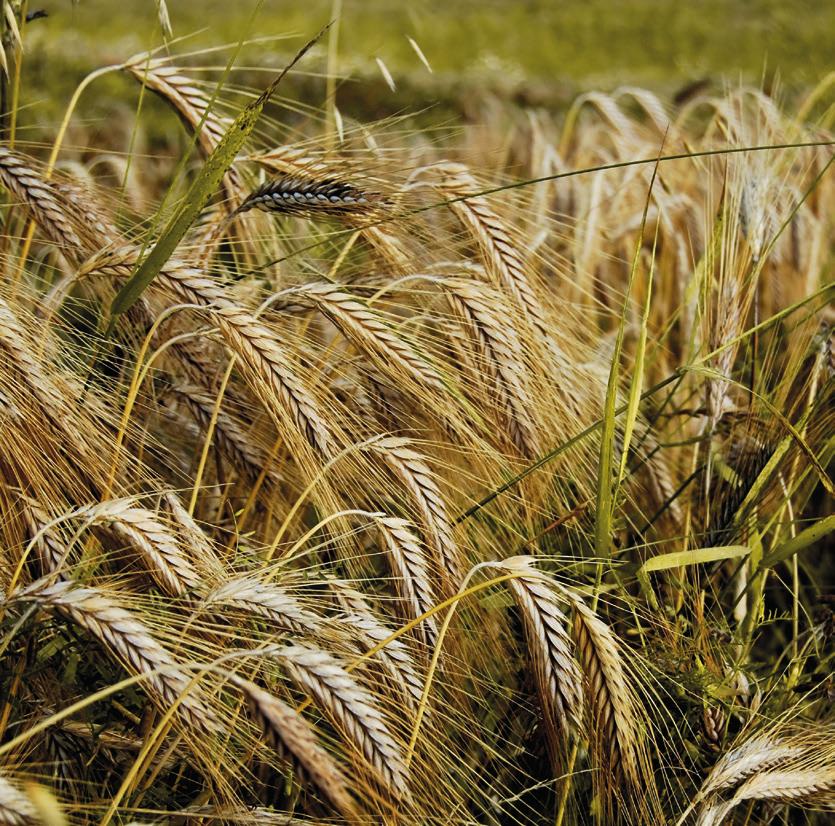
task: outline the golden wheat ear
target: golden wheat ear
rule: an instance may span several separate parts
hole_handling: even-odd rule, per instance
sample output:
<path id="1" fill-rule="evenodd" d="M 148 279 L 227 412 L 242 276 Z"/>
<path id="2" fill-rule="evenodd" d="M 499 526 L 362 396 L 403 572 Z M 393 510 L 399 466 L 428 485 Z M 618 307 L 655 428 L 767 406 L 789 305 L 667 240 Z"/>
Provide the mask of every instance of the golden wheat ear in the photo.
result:
<path id="1" fill-rule="evenodd" d="M 133 674 L 144 676 L 143 683 L 165 708 L 176 703 L 181 718 L 190 726 L 206 734 L 217 733 L 222 727 L 217 717 L 204 700 L 199 689 L 191 686 L 190 680 L 182 666 L 169 651 L 156 640 L 142 621 L 116 601 L 114 597 L 99 589 L 69 581 L 62 581 L 44 588 L 39 582 L 16 595 L 16 599 L 31 600 L 63 617 L 86 631 L 101 643 Z"/>
<path id="2" fill-rule="evenodd" d="M 276 697 L 249 681 L 233 675 L 230 679 L 243 693 L 253 718 L 258 722 L 267 743 L 284 759 L 288 758 L 293 765 L 301 783 L 312 782 L 340 814 L 352 821 L 359 817 L 357 805 L 348 791 L 348 783 L 342 771 L 331 756 L 322 748 L 315 733 L 303 717 Z"/>

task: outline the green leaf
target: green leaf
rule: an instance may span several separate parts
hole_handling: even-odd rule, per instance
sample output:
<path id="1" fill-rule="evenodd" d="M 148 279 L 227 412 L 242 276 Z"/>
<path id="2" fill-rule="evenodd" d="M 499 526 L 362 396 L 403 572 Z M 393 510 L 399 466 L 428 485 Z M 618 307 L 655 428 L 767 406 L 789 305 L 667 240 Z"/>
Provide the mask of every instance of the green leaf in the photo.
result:
<path id="1" fill-rule="evenodd" d="M 830 515 L 802 531 L 794 537 L 779 545 L 766 556 L 762 562 L 762 568 L 771 568 L 786 560 L 815 543 L 831 532 L 835 530 L 835 515 Z"/>
<path id="2" fill-rule="evenodd" d="M 171 217 L 157 242 L 113 300 L 110 310 L 111 317 L 109 325 L 111 330 L 115 317 L 124 313 L 137 301 L 173 254 L 176 248 L 218 187 L 224 174 L 232 163 L 255 126 L 264 107 L 288 72 L 322 36 L 331 24 L 327 25 L 311 40 L 302 47 L 293 59 L 278 75 L 259 97 L 244 108 L 231 125 L 207 160 L 188 192 L 183 202 Z"/>
<path id="3" fill-rule="evenodd" d="M 651 558 L 644 563 L 640 570 L 642 574 L 686 566 L 735 558 L 747 555 L 751 549 L 744 545 L 729 545 L 675 552 L 659 555 Z"/>
<path id="4" fill-rule="evenodd" d="M 640 258 L 652 190 L 658 173 L 658 163 L 656 162 L 648 190 L 640 226 L 639 236 L 629 276 L 620 323 L 613 353 L 607 387 L 602 426 L 600 455 L 598 466 L 598 479 L 596 503 L 595 538 L 595 554 L 602 558 L 610 556 L 611 528 L 615 487 L 613 474 L 616 433 L 617 403 L 619 387 L 620 361 L 628 312 L 628 307 L 635 275 Z M 626 451 L 628 446 L 624 444 L 623 450 Z"/>

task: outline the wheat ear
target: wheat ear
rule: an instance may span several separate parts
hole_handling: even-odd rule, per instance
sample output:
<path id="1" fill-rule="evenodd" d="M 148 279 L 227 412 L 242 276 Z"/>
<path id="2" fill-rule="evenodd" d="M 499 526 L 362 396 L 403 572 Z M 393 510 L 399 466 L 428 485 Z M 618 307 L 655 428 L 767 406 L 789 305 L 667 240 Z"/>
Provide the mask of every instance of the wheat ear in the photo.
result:
<path id="1" fill-rule="evenodd" d="M 297 634 L 315 634 L 322 630 L 323 623 L 321 619 L 301 606 L 298 601 L 279 586 L 268 584 L 249 578 L 238 578 L 225 583 L 210 593 L 206 598 L 206 606 L 224 606 L 274 623 L 277 628 Z"/>
<path id="2" fill-rule="evenodd" d="M 253 209 L 269 212 L 315 218 L 323 215 L 346 216 L 359 214 L 366 219 L 387 203 L 381 194 L 363 190 L 352 184 L 332 178 L 307 178 L 297 175 L 287 175 L 263 185 L 247 196 L 235 212 L 240 213 Z"/>
<path id="3" fill-rule="evenodd" d="M 63 251 L 67 251 L 77 259 L 84 246 L 76 231 L 62 206 L 61 199 L 56 193 L 54 185 L 43 180 L 39 174 L 29 165 L 28 161 L 5 148 L 0 147 L 0 181 L 6 189 L 20 199 L 30 210 L 36 222 L 52 241 Z"/>
<path id="4" fill-rule="evenodd" d="M 418 353 L 415 347 L 406 339 L 396 333 L 394 329 L 364 303 L 338 285 L 326 283 L 308 284 L 293 293 L 308 298 L 360 350 L 376 356 L 382 368 L 401 372 L 421 385 L 443 393 L 445 388 L 442 378 L 434 367 Z"/>
<path id="5" fill-rule="evenodd" d="M 725 753 L 716 763 L 699 791 L 698 798 L 702 798 L 735 786 L 753 774 L 764 771 L 801 756 L 804 751 L 803 746 L 764 735 L 752 736 L 739 746 Z"/>
<path id="6" fill-rule="evenodd" d="M 470 232 L 482 251 L 486 267 L 493 277 L 512 297 L 544 338 L 549 339 L 547 326 L 540 303 L 527 276 L 525 263 L 503 222 L 494 211 L 486 197 L 474 195 L 480 187 L 464 165 L 454 164 L 444 164 L 436 168 L 442 176 L 439 188 L 444 195 L 452 200 L 450 207 L 460 221 Z"/>
<path id="7" fill-rule="evenodd" d="M 577 642 L 579 658 L 587 687 L 590 716 L 588 728 L 593 750 L 601 770 L 595 774 L 600 788 L 608 793 L 619 780 L 625 781 L 634 793 L 644 794 L 648 790 L 642 785 L 647 781 L 642 775 L 636 723 L 637 715 L 635 703 L 623 665 L 617 641 L 608 626 L 578 598 L 571 599 L 574 612 L 574 631 Z"/>
<path id="8" fill-rule="evenodd" d="M 384 437 L 370 442 L 370 448 L 379 455 L 409 493 L 418 508 L 428 543 L 434 552 L 442 574 L 450 590 L 454 592 L 463 577 L 459 551 L 455 541 L 451 522 L 447 514 L 445 503 L 432 473 L 423 456 L 412 448 L 410 440 L 397 437 Z"/>
<path id="9" fill-rule="evenodd" d="M 252 480 L 257 479 L 267 462 L 267 454 L 252 442 L 237 419 L 220 409 L 215 417 L 214 436 L 217 445 L 233 466 L 237 470 Z M 205 431 L 208 427 L 215 412 L 216 397 L 197 385 L 189 382 L 182 382 L 171 387 L 170 391 L 183 401 L 200 427 Z M 272 484 L 279 482 L 279 477 L 275 470 L 269 469 L 265 477 Z"/>
<path id="10" fill-rule="evenodd" d="M 0 775 L 0 823 L 9 826 L 33 826 L 40 822 L 35 808 L 27 796 L 11 781 Z"/>
<path id="11" fill-rule="evenodd" d="M 390 640 L 373 656 L 384 667 L 399 689 L 412 710 L 416 709 L 422 697 L 425 682 L 418 673 L 413 659 L 406 645 L 399 639 L 389 640 L 392 634 L 392 630 L 379 621 L 369 610 L 362 613 L 348 613 L 336 618 L 340 628 L 361 642 L 360 647 L 364 653 L 385 641 Z"/>
<path id="12" fill-rule="evenodd" d="M 234 676 L 231 681 L 243 692 L 252 715 L 259 723 L 266 741 L 283 759 L 289 756 L 303 784 L 308 778 L 344 817 L 354 819 L 358 816 L 356 804 L 349 794 L 347 782 L 342 772 L 330 755 L 322 748 L 314 732 L 305 720 L 293 709 L 271 694 L 248 681 Z"/>
<path id="13" fill-rule="evenodd" d="M 529 457 L 539 456 L 541 450 L 531 412 L 533 405 L 525 384 L 527 372 L 524 364 L 523 349 L 513 323 L 504 310 L 502 298 L 478 282 L 465 279 L 443 279 L 442 283 L 454 312 L 462 319 L 482 358 L 482 367 L 492 381 L 503 416 L 507 423 L 512 441 L 523 455 Z"/>
<path id="14" fill-rule="evenodd" d="M 574 645 L 568 633 L 569 621 L 562 609 L 567 600 L 522 557 L 504 563 L 502 567 L 511 573 L 527 572 L 527 575 L 511 579 L 508 583 L 523 619 L 528 647 L 543 708 L 547 734 L 557 757 L 562 754 L 571 729 L 578 729 L 582 720 L 583 688 L 582 675 L 575 659 Z"/>
<path id="15" fill-rule="evenodd" d="M 394 517 L 378 517 L 376 521 L 383 536 L 387 555 L 403 605 L 409 618 L 414 619 L 429 611 L 437 603 L 432 583 L 431 568 L 423 548 L 406 520 Z M 438 637 L 438 625 L 434 616 L 428 616 L 415 630 L 415 634 L 430 648 L 434 646 Z"/>
<path id="16" fill-rule="evenodd" d="M 279 427 L 286 432 L 288 424 L 286 412 L 307 441 L 326 457 L 331 454 L 331 433 L 318 409 L 318 404 L 311 391 L 290 367 L 288 355 L 273 333 L 246 310 L 234 304 L 215 280 L 199 270 L 172 259 L 158 275 L 156 284 L 177 300 L 204 306 L 213 311 L 213 318 L 231 350 L 240 356 L 245 375 Z M 129 246 L 88 261 L 84 271 L 111 272 L 121 279 L 128 278 L 137 259 L 138 250 Z"/>
<path id="17" fill-rule="evenodd" d="M 297 645 L 280 649 L 276 653 L 285 663 L 288 675 L 299 687 L 310 695 L 321 709 L 355 746 L 388 789 L 401 798 L 408 799 L 410 795 L 406 777 L 406 767 L 401 750 L 389 731 L 384 719 L 372 698 L 330 654 L 310 647 Z"/>
<path id="18" fill-rule="evenodd" d="M 63 581 L 44 588 L 34 587 L 18 595 L 23 598 L 33 599 L 42 605 L 50 607 L 88 632 L 107 647 L 125 667 L 136 675 L 146 675 L 146 683 L 163 704 L 171 705 L 179 700 L 178 711 L 189 724 L 209 734 L 219 730 L 217 718 L 203 702 L 195 688 L 187 693 L 190 682 L 170 652 L 157 642 L 141 621 L 102 591 L 88 586 L 81 586 L 71 581 Z"/>
<path id="19" fill-rule="evenodd" d="M 108 501 L 79 510 L 78 515 L 87 517 L 92 524 L 107 526 L 114 534 L 126 540 L 139 553 L 152 576 L 166 593 L 180 597 L 188 591 L 199 587 L 201 580 L 197 572 L 182 550 L 177 537 L 150 510 L 136 506 L 130 498 Z"/>

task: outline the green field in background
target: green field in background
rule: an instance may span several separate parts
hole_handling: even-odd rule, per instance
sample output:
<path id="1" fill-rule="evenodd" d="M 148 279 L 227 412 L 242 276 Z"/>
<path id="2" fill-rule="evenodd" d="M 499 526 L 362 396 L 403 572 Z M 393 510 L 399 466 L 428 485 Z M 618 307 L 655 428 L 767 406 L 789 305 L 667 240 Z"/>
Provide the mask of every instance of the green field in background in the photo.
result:
<path id="1" fill-rule="evenodd" d="M 471 74 L 481 69 L 521 73 L 534 79 L 665 82 L 690 79 L 699 74 L 758 77 L 764 68 L 778 70 L 790 83 L 812 83 L 835 66 L 835 3 L 768 0 L 707 0 L 691 2 L 668 0 L 452 0 L 343 0 L 339 50 L 353 66 L 381 56 L 395 71 L 412 72 L 421 68 L 405 37 L 415 37 L 437 73 Z M 61 48 L 92 64 L 102 59 L 118 59 L 155 41 L 156 3 L 150 0 L 43 0 L 28 5 L 46 10 L 51 18 L 34 24 L 64 41 Z M 260 5 L 254 0 L 167 0 L 175 36 L 182 36 L 207 27 L 199 43 L 218 43 L 247 34 L 276 35 L 293 32 L 310 34 L 331 17 L 333 0 L 264 0 Z"/>

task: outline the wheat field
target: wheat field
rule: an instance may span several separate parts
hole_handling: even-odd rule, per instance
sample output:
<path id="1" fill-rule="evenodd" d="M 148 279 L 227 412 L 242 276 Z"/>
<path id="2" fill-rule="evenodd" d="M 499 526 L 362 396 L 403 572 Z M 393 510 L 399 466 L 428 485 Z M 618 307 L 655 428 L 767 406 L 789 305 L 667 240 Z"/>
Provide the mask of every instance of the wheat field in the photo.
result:
<path id="1" fill-rule="evenodd" d="M 418 128 L 406 115 L 364 120 L 338 108 L 333 91 L 335 29 L 272 43 L 273 62 L 236 67 L 236 44 L 193 50 L 178 40 L 91 71 L 48 124 L 34 122 L 18 104 L 26 76 L 27 4 L 5 2 L 0 319 L 0 824 L 486 824 L 740 826 L 829 823 L 835 804 L 833 533 L 835 177 L 832 173 L 835 74 L 790 95 L 741 81 L 672 98 L 634 85 L 580 94 L 560 113 L 491 98 L 474 129 Z M 109 95 L 115 112 L 106 129 L 84 113 Z M 156 3 L 165 35 L 166 3 Z M 318 104 L 303 97 L 318 83 Z"/>

